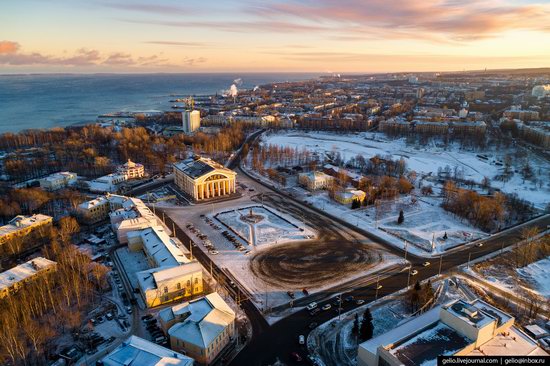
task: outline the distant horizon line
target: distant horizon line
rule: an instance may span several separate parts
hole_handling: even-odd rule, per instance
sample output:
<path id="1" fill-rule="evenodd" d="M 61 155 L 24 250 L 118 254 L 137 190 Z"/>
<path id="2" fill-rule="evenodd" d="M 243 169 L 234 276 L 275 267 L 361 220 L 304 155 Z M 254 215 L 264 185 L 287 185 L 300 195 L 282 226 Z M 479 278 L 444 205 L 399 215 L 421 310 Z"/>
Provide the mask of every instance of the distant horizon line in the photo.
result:
<path id="1" fill-rule="evenodd" d="M 396 74 L 408 74 L 413 73 L 417 74 L 450 73 L 464 73 L 486 71 L 532 70 L 546 70 L 550 71 L 550 65 L 546 67 L 508 68 L 497 68 L 493 69 L 489 68 L 482 69 L 439 71 L 435 70 L 431 71 L 381 71 L 375 72 L 361 71 L 347 72 L 295 71 L 211 71 L 189 72 L 172 72 L 168 71 L 164 72 L 160 71 L 156 72 L 30 72 L 26 73 L 22 72 L 14 73 L 0 73 L 0 76 L 20 76 L 61 75 L 151 75 L 189 75 L 212 74 L 299 74 L 322 75 L 373 75 Z"/>

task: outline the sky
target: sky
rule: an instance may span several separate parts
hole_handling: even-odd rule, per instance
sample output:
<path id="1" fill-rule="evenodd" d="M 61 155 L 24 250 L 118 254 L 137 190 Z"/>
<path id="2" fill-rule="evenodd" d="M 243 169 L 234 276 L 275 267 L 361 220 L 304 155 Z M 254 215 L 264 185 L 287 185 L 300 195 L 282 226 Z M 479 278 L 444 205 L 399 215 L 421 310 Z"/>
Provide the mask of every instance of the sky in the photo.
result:
<path id="1" fill-rule="evenodd" d="M 256 1 L 239 0 L 134 0 L 0 0 L 0 73 L 72 72 L 76 73 L 123 72 L 304 72 L 334 73 L 450 71 L 503 68 L 550 67 L 550 1 L 504 0 L 263 0 Z"/>

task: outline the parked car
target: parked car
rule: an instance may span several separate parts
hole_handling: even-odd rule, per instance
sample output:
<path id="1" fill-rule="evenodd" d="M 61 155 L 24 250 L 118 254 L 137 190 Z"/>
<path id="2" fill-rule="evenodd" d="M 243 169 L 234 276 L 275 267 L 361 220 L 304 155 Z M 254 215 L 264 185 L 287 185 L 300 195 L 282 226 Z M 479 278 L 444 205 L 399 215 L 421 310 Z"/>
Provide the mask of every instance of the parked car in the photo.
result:
<path id="1" fill-rule="evenodd" d="M 330 304 L 326 304 L 320 308 L 324 311 L 330 310 L 332 306 Z"/>
<path id="2" fill-rule="evenodd" d="M 112 313 L 107 313 L 105 316 L 108 321 L 109 319 L 109 321 L 113 319 L 114 317 Z"/>
<path id="3" fill-rule="evenodd" d="M 425 267 L 426 267 L 430 265 L 430 262 L 427 261 L 423 263 L 422 266 Z"/>
<path id="4" fill-rule="evenodd" d="M 360 299 L 359 298 L 356 302 L 357 305 L 361 305 L 365 303 L 365 300 Z"/>
<path id="5" fill-rule="evenodd" d="M 127 314 L 132 314 L 133 311 L 131 307 L 130 306 L 126 306 L 126 310 Z"/>
<path id="6" fill-rule="evenodd" d="M 316 308 L 317 308 L 318 304 L 315 302 L 313 302 L 309 304 L 306 308 L 306 309 L 310 311 Z"/>
<path id="7" fill-rule="evenodd" d="M 301 345 L 304 345 L 305 343 L 305 339 L 304 335 L 299 335 L 298 339 L 298 343 Z"/>
<path id="8" fill-rule="evenodd" d="M 411 273 L 412 277 L 413 276 L 418 274 L 418 271 L 416 270 L 412 270 Z"/>
<path id="9" fill-rule="evenodd" d="M 287 295 L 292 299 L 296 298 L 295 297 L 295 294 L 291 291 L 287 291 Z"/>

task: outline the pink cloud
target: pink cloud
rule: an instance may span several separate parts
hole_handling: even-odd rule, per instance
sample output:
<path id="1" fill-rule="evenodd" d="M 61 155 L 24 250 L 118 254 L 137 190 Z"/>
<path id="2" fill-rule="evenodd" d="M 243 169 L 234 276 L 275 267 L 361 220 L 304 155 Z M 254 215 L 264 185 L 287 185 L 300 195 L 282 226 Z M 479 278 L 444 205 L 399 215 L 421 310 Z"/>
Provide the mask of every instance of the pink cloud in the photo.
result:
<path id="1" fill-rule="evenodd" d="M 341 0 L 336 2 L 331 0 L 299 0 L 291 3 L 270 3 L 248 9 L 250 13 L 269 19 L 293 19 L 297 21 L 309 21 L 323 25 L 341 26 L 341 34 L 359 38 L 364 34 L 387 32 L 388 36 L 418 37 L 420 33 L 426 33 L 435 39 L 433 32 L 449 38 L 459 40 L 475 39 L 489 37 L 504 31 L 514 29 L 526 29 L 547 31 L 550 20 L 550 5 L 530 4 L 513 5 L 496 0 L 466 0 L 462 1 L 446 0 L 405 1 L 399 0 Z"/>
<path id="2" fill-rule="evenodd" d="M 31 65 L 83 66 L 90 67 L 106 66 L 125 67 L 170 67 L 187 66 L 191 67 L 207 61 L 204 57 L 190 58 L 185 58 L 180 65 L 171 64 L 168 59 L 159 57 L 158 55 L 135 57 L 130 54 L 122 52 L 116 52 L 112 53 L 107 56 L 103 56 L 98 50 L 82 48 L 76 51 L 73 55 L 62 57 L 47 55 L 37 52 L 28 53 L 20 52 L 20 46 L 18 42 L 4 41 L 0 41 L 0 65 L 12 65 L 16 66 Z"/>
<path id="3" fill-rule="evenodd" d="M 0 54 L 6 54 L 15 53 L 17 52 L 19 48 L 19 44 L 17 42 L 5 41 L 0 41 Z"/>

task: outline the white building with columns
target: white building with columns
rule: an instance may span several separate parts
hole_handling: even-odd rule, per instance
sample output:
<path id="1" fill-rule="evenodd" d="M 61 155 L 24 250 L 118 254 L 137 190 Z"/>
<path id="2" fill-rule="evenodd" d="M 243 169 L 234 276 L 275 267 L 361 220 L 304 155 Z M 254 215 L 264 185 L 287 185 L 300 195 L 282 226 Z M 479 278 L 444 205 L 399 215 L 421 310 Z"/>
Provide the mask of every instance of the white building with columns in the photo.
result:
<path id="1" fill-rule="evenodd" d="M 228 196 L 236 192 L 236 173 L 220 164 L 210 159 L 201 157 L 197 159 L 187 159 L 181 162 L 174 164 L 174 171 L 175 183 L 179 188 L 190 196 L 196 201 L 201 201 L 214 198 Z"/>

